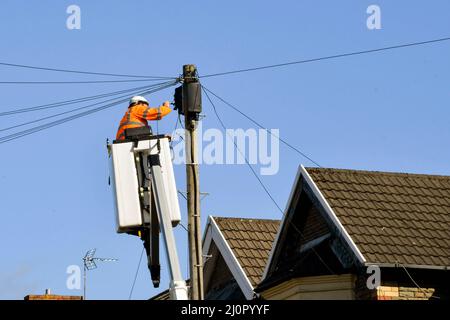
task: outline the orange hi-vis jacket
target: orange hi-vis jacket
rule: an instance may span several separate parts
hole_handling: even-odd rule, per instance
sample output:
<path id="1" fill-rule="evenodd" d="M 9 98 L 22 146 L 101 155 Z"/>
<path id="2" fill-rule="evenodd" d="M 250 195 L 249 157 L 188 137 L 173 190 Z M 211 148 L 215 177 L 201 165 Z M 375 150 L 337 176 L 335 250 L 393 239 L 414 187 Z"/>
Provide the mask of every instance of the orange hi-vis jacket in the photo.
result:
<path id="1" fill-rule="evenodd" d="M 171 112 L 170 108 L 164 105 L 156 108 L 151 108 L 144 104 L 137 104 L 128 108 L 128 109 L 120 122 L 116 137 L 116 140 L 121 140 L 125 139 L 125 129 L 147 126 L 147 120 L 159 120 Z"/>

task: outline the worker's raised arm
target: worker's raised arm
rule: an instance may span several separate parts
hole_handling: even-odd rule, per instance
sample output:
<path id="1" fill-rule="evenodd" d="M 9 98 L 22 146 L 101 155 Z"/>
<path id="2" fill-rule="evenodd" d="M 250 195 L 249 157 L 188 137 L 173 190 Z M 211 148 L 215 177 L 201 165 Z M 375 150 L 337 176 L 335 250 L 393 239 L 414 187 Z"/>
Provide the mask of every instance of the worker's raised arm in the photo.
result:
<path id="1" fill-rule="evenodd" d="M 170 106 L 170 104 L 167 100 L 163 105 L 155 108 L 142 106 L 138 107 L 138 110 L 136 110 L 139 116 L 147 120 L 159 120 L 161 119 L 172 111 L 169 106 Z"/>

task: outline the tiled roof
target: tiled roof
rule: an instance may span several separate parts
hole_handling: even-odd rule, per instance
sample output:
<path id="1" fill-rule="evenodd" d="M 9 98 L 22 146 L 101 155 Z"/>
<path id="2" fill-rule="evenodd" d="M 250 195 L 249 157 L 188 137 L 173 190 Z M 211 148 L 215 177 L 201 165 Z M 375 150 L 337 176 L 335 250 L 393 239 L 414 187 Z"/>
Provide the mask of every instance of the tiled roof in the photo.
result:
<path id="1" fill-rule="evenodd" d="M 307 171 L 363 255 L 369 263 L 381 263 L 432 266 L 450 266 L 450 176 L 441 176 L 345 170 L 337 169 L 313 168 L 307 168 Z"/>
<path id="2" fill-rule="evenodd" d="M 280 222 L 279 220 L 248 219 L 238 218 L 213 217 L 224 237 L 237 259 L 253 286 L 257 285 L 261 278 L 269 256 L 271 248 L 276 236 Z"/>

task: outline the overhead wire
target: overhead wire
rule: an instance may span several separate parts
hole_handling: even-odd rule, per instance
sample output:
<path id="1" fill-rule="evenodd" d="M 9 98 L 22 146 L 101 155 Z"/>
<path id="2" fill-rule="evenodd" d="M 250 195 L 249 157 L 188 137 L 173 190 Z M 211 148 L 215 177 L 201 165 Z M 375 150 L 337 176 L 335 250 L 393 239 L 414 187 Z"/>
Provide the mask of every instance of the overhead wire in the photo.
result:
<path id="1" fill-rule="evenodd" d="M 125 99 L 118 100 L 109 104 L 80 113 L 75 115 L 52 122 L 36 127 L 22 131 L 6 136 L 0 138 L 0 144 L 5 140 L 9 140 L 11 138 L 33 131 L 42 128 L 40 127 L 45 127 L 49 125 L 50 127 L 68 121 L 100 111 L 126 101 L 129 97 L 129 95 L 126 95 L 112 99 L 115 100 L 121 98 Z M 143 95 L 155 92 L 171 86 L 174 84 L 172 83 L 164 83 L 156 87 L 152 87 L 145 91 L 137 92 L 137 94 Z M 106 100 L 101 103 L 107 102 Z"/>
<path id="2" fill-rule="evenodd" d="M 35 127 L 2 137 L 0 139 L 0 144 L 9 141 L 40 131 L 41 131 L 59 124 L 79 118 L 104 109 L 109 108 L 125 101 L 129 99 L 127 96 L 125 99 L 119 100 L 109 104 L 80 113 L 69 117 L 58 120 L 39 126 Z M 168 86 L 156 88 L 145 92 L 137 93 L 142 95 L 151 93 L 163 89 Z"/>
<path id="3" fill-rule="evenodd" d="M 173 130 L 172 131 L 172 135 L 176 135 L 177 134 L 176 131 L 178 127 L 178 120 L 176 117 L 175 121 L 175 125 Z M 173 152 L 173 147 L 172 149 L 173 143 L 173 136 L 171 136 L 169 147 L 171 151 L 172 150 Z"/>
<path id="4" fill-rule="evenodd" d="M 122 95 L 122 96 L 109 99 L 84 106 L 73 109 L 63 112 L 55 114 L 41 118 L 29 121 L 8 127 L 0 129 L 0 132 L 11 130 L 20 127 L 39 122 L 53 118 L 63 115 L 71 113 L 91 107 L 102 104 L 107 102 L 116 100 L 118 98 L 128 97 L 130 93 L 126 94 L 128 95 Z M 167 81 L 166 83 L 154 84 L 156 85 L 135 88 L 131 91 L 132 90 L 126 90 L 129 92 L 135 92 L 142 89 L 148 89 L 159 86 L 160 85 L 168 83 Z"/>
<path id="5" fill-rule="evenodd" d="M 406 267 L 402 264 L 397 262 L 402 268 L 413 283 L 425 296 L 426 298 L 428 295 L 428 293 L 420 286 L 418 284 L 411 275 L 408 271 Z M 440 297 L 433 295 L 431 295 L 430 298 L 439 299 L 440 299 Z"/>
<path id="6" fill-rule="evenodd" d="M 22 113 L 32 112 L 36 111 L 49 109 L 67 105 L 75 104 L 75 103 L 88 101 L 110 96 L 114 95 L 128 92 L 136 90 L 143 88 L 150 87 L 147 85 L 145 86 L 137 87 L 116 91 L 95 95 L 78 98 L 67 100 L 46 104 L 36 106 L 32 107 L 20 108 L 12 108 L 11 110 L 7 111 L 0 112 L 0 117 Z"/>
<path id="7" fill-rule="evenodd" d="M 217 110 L 215 105 L 209 95 L 207 90 L 206 92 L 202 85 L 202 89 L 206 96 L 209 102 L 213 108 L 213 110 L 222 128 L 227 136 L 233 143 L 235 148 L 241 155 L 244 159 L 248 167 L 251 171 L 267 195 L 280 212 L 284 218 L 286 213 L 283 211 L 266 186 L 249 162 L 247 158 L 240 149 L 237 144 L 233 138 L 229 136 L 224 123 L 220 117 Z M 322 258 L 318 252 L 313 248 L 311 248 L 312 252 L 317 256 L 320 262 L 324 265 L 327 270 L 333 274 L 335 273 Z M 297 233 L 304 239 L 305 239 L 304 235 L 298 228 L 295 224 L 289 221 L 290 224 Z"/>
<path id="8" fill-rule="evenodd" d="M 4 66 L 31 69 L 56 72 L 71 73 L 90 75 L 108 76 L 117 77 L 121 77 L 144 78 L 152 78 L 161 80 L 168 79 L 176 79 L 173 77 L 160 76 L 140 75 L 125 74 L 107 73 L 95 72 L 75 70 L 66 69 L 62 69 L 46 67 L 41 67 L 29 65 L 19 64 L 4 62 L 0 62 L 0 65 Z"/>
<path id="9" fill-rule="evenodd" d="M 180 125 L 184 130 L 185 128 L 180 117 L 180 114 L 178 114 L 178 121 Z"/>
<path id="10" fill-rule="evenodd" d="M 63 84 L 89 84 L 112 83 L 122 83 L 139 82 L 143 82 L 160 81 L 165 79 L 123 79 L 121 80 L 102 80 L 74 81 L 0 81 L 0 84 L 7 84 L 5 85 L 14 84 L 18 84 L 31 85 L 38 84 L 36 85 L 58 84 L 56 85 Z"/>
<path id="11" fill-rule="evenodd" d="M 306 63 L 324 60 L 333 59 L 351 56 L 365 54 L 397 49 L 409 47 L 418 46 L 442 42 L 449 41 L 450 37 L 443 37 L 424 41 L 414 42 L 378 48 L 358 51 L 321 57 L 288 62 L 255 67 L 235 70 L 205 75 L 201 78 L 206 78 L 231 74 L 261 70 L 266 69 Z M 57 68 L 45 67 L 5 62 L 0 62 L 0 65 L 10 67 L 22 68 L 58 72 L 90 75 L 105 76 L 119 77 L 142 78 L 150 78 L 163 80 L 166 79 L 175 79 L 176 77 L 159 76 L 149 75 L 120 74 L 114 73 L 107 73 L 76 70 Z"/>
<path id="12" fill-rule="evenodd" d="M 251 117 L 239 109 L 213 92 L 206 87 L 202 85 L 202 88 L 214 96 L 226 105 L 242 115 L 256 125 L 277 139 L 278 139 L 284 144 L 317 166 L 322 167 L 319 163 L 303 152 L 299 149 L 294 146 L 284 139 L 272 133 L 272 131 L 268 129 L 255 120 Z"/>
<path id="13" fill-rule="evenodd" d="M 51 122 L 35 127 L 12 134 L 6 136 L 0 137 L 0 144 L 10 141 L 32 134 L 61 124 L 70 121 L 101 111 L 114 106 L 118 104 L 122 103 L 128 100 L 128 96 L 127 98 L 116 101 L 106 105 L 89 110 L 61 119 Z M 145 95 L 153 93 L 175 85 L 178 82 L 176 81 L 171 82 L 171 83 L 164 85 L 148 90 L 136 93 L 140 95 Z"/>
<path id="14" fill-rule="evenodd" d="M 200 78 L 206 78 L 227 75 L 239 73 L 256 71 L 261 70 L 281 67 L 299 64 L 302 64 L 320 61 L 334 59 L 366 54 L 397 49 L 416 46 L 421 46 L 423 45 L 449 41 L 450 37 L 444 37 L 425 41 L 408 43 L 397 45 L 365 50 L 333 55 L 326 56 L 315 58 L 301 60 L 282 63 L 248 68 L 229 71 L 217 73 L 209 74 L 203 76 Z"/>
<path id="15" fill-rule="evenodd" d="M 131 299 L 133 293 L 137 278 L 140 268 L 140 267 L 142 260 L 145 248 L 146 247 L 143 247 L 141 252 L 139 260 L 136 271 L 134 277 L 134 278 L 130 291 L 129 295 L 128 300 L 132 300 Z"/>

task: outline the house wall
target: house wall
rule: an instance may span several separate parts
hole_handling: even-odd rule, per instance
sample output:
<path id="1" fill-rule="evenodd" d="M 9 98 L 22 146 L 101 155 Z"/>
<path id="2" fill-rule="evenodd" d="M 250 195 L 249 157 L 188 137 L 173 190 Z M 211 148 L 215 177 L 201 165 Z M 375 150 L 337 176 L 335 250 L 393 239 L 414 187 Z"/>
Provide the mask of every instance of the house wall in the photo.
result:
<path id="1" fill-rule="evenodd" d="M 351 274 L 345 274 L 341 275 L 331 275 L 295 278 L 285 282 L 266 290 L 261 293 L 262 299 L 273 300 L 351 300 L 355 299 L 354 289 L 355 283 L 355 276 Z"/>
<path id="2" fill-rule="evenodd" d="M 420 288 L 408 286 L 403 286 L 396 283 L 385 283 L 377 288 L 377 299 L 380 300 L 427 300 L 431 298 L 435 292 L 435 288 Z"/>
<path id="3" fill-rule="evenodd" d="M 418 288 L 410 282 L 406 283 L 407 282 L 388 280 L 381 280 L 381 285 L 377 288 L 368 290 L 366 282 L 368 276 L 363 274 L 357 278 L 355 286 L 355 298 L 358 300 L 429 300 L 436 292 L 436 288 L 432 286 L 425 286 L 422 288 Z"/>
<path id="4" fill-rule="evenodd" d="M 379 287 L 371 290 L 367 288 L 366 279 L 352 274 L 343 274 L 345 275 L 321 276 L 304 277 L 291 279 L 266 290 L 260 293 L 263 299 L 272 300 L 352 300 L 427 300 L 431 298 L 435 292 L 435 288 L 419 288 L 397 282 L 389 282 L 383 281 Z"/>

